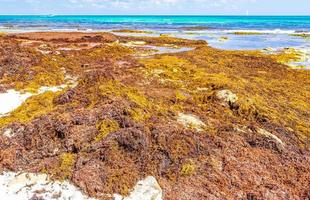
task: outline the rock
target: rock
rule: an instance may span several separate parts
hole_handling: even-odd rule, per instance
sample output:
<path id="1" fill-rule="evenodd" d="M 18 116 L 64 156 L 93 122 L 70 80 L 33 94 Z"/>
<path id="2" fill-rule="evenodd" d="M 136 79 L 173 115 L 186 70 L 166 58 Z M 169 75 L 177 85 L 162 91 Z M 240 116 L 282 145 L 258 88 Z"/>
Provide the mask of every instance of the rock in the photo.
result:
<path id="1" fill-rule="evenodd" d="M 253 147 L 259 147 L 265 149 L 269 149 L 275 151 L 279 153 L 282 153 L 284 149 L 285 145 L 285 143 L 279 138 L 275 135 L 264 129 L 260 128 L 254 128 L 255 132 L 250 132 L 252 133 L 247 134 L 247 142 Z"/>
<path id="2" fill-rule="evenodd" d="M 197 116 L 189 114 L 185 114 L 181 113 L 178 116 L 178 117 L 177 121 L 181 124 L 187 128 L 193 128 L 197 130 L 198 131 L 203 131 L 204 127 L 206 126 L 205 123 L 200 120 Z"/>
<path id="3" fill-rule="evenodd" d="M 228 37 L 224 36 L 223 36 L 219 38 L 219 41 L 224 42 L 228 40 Z"/>
<path id="4" fill-rule="evenodd" d="M 10 138 L 14 137 L 15 134 L 12 129 L 7 129 L 3 132 L 3 136 Z"/>
<path id="5" fill-rule="evenodd" d="M 124 197 L 118 194 L 114 194 L 114 196 L 115 200 L 161 200 L 163 199 L 162 194 L 162 190 L 157 181 L 154 177 L 150 176 L 149 175 L 146 179 L 139 181 L 132 191 L 128 197 Z"/>
<path id="6" fill-rule="evenodd" d="M 258 133 L 264 136 L 272 139 L 278 143 L 278 144 L 283 145 L 284 145 L 284 142 L 279 138 L 275 135 L 269 132 L 264 129 L 259 128 L 257 131 Z"/>
<path id="7" fill-rule="evenodd" d="M 222 91 L 218 91 L 216 95 L 217 98 L 222 101 L 224 106 L 228 106 L 234 104 L 238 99 L 237 95 L 232 92 L 229 90 L 220 90 Z"/>

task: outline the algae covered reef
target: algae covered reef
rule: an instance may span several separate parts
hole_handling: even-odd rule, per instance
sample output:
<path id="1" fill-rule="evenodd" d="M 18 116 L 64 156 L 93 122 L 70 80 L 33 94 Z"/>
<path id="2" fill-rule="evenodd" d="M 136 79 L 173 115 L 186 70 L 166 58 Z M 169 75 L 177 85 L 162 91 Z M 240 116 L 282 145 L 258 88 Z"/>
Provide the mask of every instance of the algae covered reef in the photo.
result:
<path id="1" fill-rule="evenodd" d="M 154 181 L 150 176 L 155 177 L 163 193 L 163 199 L 193 200 L 200 199 L 305 199 L 310 198 L 310 71 L 290 69 L 282 60 L 291 59 L 290 55 L 277 54 L 269 55 L 256 51 L 230 51 L 220 50 L 209 47 L 205 41 L 197 41 L 167 37 L 134 37 L 116 36 L 110 33 L 54 33 L 50 32 L 7 35 L 0 36 L 0 91 L 4 93 L 11 89 L 24 93 L 29 92 L 33 94 L 18 107 L 0 118 L 0 172 L 10 171 L 48 174 L 54 180 L 71 182 L 89 196 L 98 199 L 113 199 L 112 194 L 129 195 L 137 183 L 144 179 Z M 185 52 L 152 55 L 143 45 L 187 47 L 193 49 Z M 65 84 L 62 90 L 39 92 L 41 87 L 53 87 Z M 131 42 L 137 45 L 125 45 Z"/>

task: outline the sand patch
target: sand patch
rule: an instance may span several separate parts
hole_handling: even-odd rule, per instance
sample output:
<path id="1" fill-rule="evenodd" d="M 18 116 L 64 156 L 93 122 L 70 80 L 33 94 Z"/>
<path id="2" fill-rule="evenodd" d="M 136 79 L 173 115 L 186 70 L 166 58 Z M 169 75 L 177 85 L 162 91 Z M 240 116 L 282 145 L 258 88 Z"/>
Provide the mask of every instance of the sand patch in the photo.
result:
<path id="1" fill-rule="evenodd" d="M 45 174 L 22 173 L 8 172 L 4 172 L 0 177 L 0 195 L 2 199 L 9 200 L 21 200 L 30 199 L 36 197 L 39 199 L 55 199 L 70 200 L 68 199 L 77 200 L 90 200 L 92 199 L 86 196 L 76 187 L 67 181 L 62 182 L 58 181 L 51 181 L 47 175 Z"/>
<path id="2" fill-rule="evenodd" d="M 18 91 L 13 90 L 9 90 L 5 93 L 0 93 L 0 117 L 3 116 L 17 108 L 27 99 L 33 95 L 32 93 L 23 93 L 23 94 Z"/>
<path id="3" fill-rule="evenodd" d="M 162 191 L 158 183 L 154 177 L 150 176 L 145 179 L 138 182 L 136 186 L 135 186 L 133 190 L 128 197 L 124 197 L 118 194 L 114 194 L 114 196 L 115 200 L 161 200 L 163 199 L 162 195 Z"/>

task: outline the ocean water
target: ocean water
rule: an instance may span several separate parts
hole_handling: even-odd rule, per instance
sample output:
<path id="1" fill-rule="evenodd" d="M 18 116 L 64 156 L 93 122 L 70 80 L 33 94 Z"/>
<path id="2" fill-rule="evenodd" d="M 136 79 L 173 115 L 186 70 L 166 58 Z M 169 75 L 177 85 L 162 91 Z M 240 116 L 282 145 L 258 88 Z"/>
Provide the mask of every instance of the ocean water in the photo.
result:
<path id="1" fill-rule="evenodd" d="M 38 28 L 41 29 L 73 29 L 77 28 L 98 30 L 120 28 L 133 28 L 154 29 L 159 30 L 163 29 L 167 30 L 171 30 L 186 26 L 205 26 L 211 29 L 240 30 L 274 30 L 278 29 L 298 31 L 310 31 L 310 16 L 56 16 L 51 15 L 49 16 L 0 16 L 0 26 L 3 26 L 28 29 Z"/>
<path id="2" fill-rule="evenodd" d="M 291 34 L 302 33 L 310 34 L 310 16 L 60 16 L 56 15 L 36 16 L 0 16 L 0 31 L 9 32 L 48 31 L 110 31 L 116 29 L 136 29 L 151 30 L 155 32 L 148 36 L 156 36 L 162 34 L 171 34 L 172 36 L 185 38 L 206 40 L 213 47 L 225 49 L 250 49 L 279 48 L 292 47 L 302 49 L 310 49 L 309 42 L 309 38 L 296 37 Z M 259 32 L 259 35 L 237 35 L 233 32 Z"/>

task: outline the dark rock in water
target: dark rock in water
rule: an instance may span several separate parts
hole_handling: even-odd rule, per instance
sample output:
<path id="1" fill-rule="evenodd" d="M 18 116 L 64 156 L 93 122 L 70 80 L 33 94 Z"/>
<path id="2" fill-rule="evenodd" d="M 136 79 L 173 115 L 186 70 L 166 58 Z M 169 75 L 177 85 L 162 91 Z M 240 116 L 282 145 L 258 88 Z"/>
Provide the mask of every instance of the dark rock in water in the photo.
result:
<path id="1" fill-rule="evenodd" d="M 14 26 L 13 24 L 6 23 L 8 24 L 3 24 L 3 27 L 11 29 L 15 27 Z"/>
<path id="2" fill-rule="evenodd" d="M 296 30 L 295 33 L 306 33 L 310 31 L 302 30 Z"/>
<path id="3" fill-rule="evenodd" d="M 212 30 L 216 28 L 205 26 L 193 26 L 191 27 L 183 27 L 179 28 L 182 30 L 189 31 L 199 31 L 208 30 Z"/>
<path id="4" fill-rule="evenodd" d="M 36 195 L 35 195 L 28 200 L 46 200 L 44 198 L 40 197 L 39 197 Z"/>

